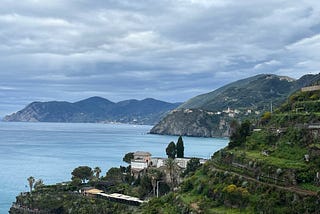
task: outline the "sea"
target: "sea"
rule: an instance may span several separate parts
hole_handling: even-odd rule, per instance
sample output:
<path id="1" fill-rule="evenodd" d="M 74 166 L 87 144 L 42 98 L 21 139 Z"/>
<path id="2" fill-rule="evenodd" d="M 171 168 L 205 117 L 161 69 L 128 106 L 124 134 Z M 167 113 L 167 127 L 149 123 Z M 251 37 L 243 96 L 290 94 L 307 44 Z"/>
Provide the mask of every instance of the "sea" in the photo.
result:
<path id="1" fill-rule="evenodd" d="M 70 180 L 72 170 L 79 166 L 89 166 L 93 168 L 99 166 L 102 170 L 101 175 L 105 175 L 108 169 L 112 167 L 126 166 L 127 164 L 121 160 L 127 152 L 147 151 L 156 157 L 166 157 L 165 150 L 169 142 L 173 141 L 177 142 L 178 136 L 169 136 L 148 134 L 151 126 L 119 124 L 70 123 L 46 123 L 0 122 L 0 214 L 7 213 L 15 198 L 21 192 L 25 192 L 29 190 L 27 178 L 32 176 L 36 179 L 42 179 L 45 184 L 53 184 Z M 224 138 L 211 138 L 183 137 L 185 152 L 185 156 L 191 157 L 210 158 L 213 153 L 227 145 L 228 140 Z"/>

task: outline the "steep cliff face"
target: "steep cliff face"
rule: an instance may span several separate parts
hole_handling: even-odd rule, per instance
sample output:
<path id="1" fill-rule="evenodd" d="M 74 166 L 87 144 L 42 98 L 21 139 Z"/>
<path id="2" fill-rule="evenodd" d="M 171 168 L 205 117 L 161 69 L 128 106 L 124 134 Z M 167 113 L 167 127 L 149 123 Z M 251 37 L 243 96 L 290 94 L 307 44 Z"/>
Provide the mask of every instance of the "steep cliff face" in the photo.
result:
<path id="1" fill-rule="evenodd" d="M 220 121 L 220 116 L 216 115 L 211 112 L 206 111 L 198 109 L 178 109 L 180 110 L 175 110 L 171 112 L 155 126 L 151 129 L 150 133 L 153 134 L 181 135 L 186 136 L 211 137 L 220 136 L 228 136 L 228 127 Z"/>
<path id="2" fill-rule="evenodd" d="M 93 97 L 74 103 L 53 101 L 49 102 L 33 102 L 23 109 L 11 115 L 6 116 L 3 120 L 6 121 L 35 122 L 93 122 L 91 123 L 100 122 L 117 122 L 124 123 L 145 124 L 152 125 L 156 123 L 169 111 L 177 107 L 180 103 L 169 103 L 149 98 L 142 100 L 130 100 L 114 103 L 106 99 L 99 97 Z"/>

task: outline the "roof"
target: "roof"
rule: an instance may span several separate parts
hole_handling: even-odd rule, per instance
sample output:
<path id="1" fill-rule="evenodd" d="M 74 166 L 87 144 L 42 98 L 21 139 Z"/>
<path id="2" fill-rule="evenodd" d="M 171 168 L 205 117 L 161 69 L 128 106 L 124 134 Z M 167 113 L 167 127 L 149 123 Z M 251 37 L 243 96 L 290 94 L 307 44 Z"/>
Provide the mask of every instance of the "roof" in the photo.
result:
<path id="1" fill-rule="evenodd" d="M 142 151 L 136 151 L 135 153 L 134 151 L 134 156 L 151 156 L 151 153 Z"/>
<path id="2" fill-rule="evenodd" d="M 120 199 L 128 201 L 132 201 L 140 203 L 141 203 L 145 202 L 143 201 L 138 198 L 126 195 L 115 193 L 109 194 L 103 193 L 99 193 L 99 195 L 110 198 Z"/>
<path id="3" fill-rule="evenodd" d="M 104 191 L 97 189 L 89 189 L 91 190 L 86 190 L 85 193 L 94 194 L 102 193 Z"/>
<path id="4" fill-rule="evenodd" d="M 151 160 L 167 160 L 169 158 L 157 157 L 152 157 Z"/>
<path id="5" fill-rule="evenodd" d="M 134 159 L 136 160 L 131 160 L 131 163 L 148 163 L 144 160 L 140 159 Z"/>

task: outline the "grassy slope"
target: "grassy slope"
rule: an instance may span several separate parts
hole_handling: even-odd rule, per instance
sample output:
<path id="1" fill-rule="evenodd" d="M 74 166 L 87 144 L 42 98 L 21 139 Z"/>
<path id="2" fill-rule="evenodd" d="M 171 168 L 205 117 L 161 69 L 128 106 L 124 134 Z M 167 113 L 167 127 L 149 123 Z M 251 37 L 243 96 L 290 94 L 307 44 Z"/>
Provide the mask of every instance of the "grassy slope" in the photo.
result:
<path id="1" fill-rule="evenodd" d="M 320 114 L 318 106 L 313 104 L 319 102 L 320 92 L 311 92 L 305 93 L 297 92 L 275 113 L 265 122 L 260 131 L 251 133 L 244 144 L 231 149 L 227 148 L 215 154 L 212 159 L 193 175 L 185 179 L 178 192 L 152 201 L 141 210 L 147 214 L 153 204 L 155 210 L 160 213 L 171 213 L 179 207 L 181 213 L 195 212 L 200 213 L 255 213 L 259 212 L 268 213 L 302 213 L 306 212 L 313 213 L 320 209 L 320 201 L 317 193 L 320 188 L 314 180 L 315 172 L 320 171 L 320 157 L 311 157 L 311 162 L 304 161 L 304 155 L 310 153 L 310 147 L 320 148 L 319 140 L 316 135 L 309 135 L 305 129 L 295 125 L 299 124 L 319 122 Z M 296 114 L 295 106 L 299 105 L 305 107 Z M 283 133 L 277 133 L 276 129 L 284 129 Z M 268 155 L 262 154 L 262 151 L 268 151 Z M 256 173 L 261 177 L 257 181 Z M 232 166 L 231 162 L 239 164 Z M 298 184 L 293 183 L 294 179 Z"/>

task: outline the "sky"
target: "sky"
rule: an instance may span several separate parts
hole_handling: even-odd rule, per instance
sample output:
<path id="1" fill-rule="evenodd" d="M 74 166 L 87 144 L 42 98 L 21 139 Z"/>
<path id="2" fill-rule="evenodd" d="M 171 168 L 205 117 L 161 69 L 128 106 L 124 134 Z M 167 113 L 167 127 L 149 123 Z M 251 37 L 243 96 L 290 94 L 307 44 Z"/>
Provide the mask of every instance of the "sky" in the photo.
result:
<path id="1" fill-rule="evenodd" d="M 0 117 L 19 110 L 31 102 L 57 100 L 73 102 L 93 96 L 100 96 L 116 102 L 127 99 L 143 99 L 149 97 L 171 102 L 182 102 L 200 94 L 209 92 L 233 81 L 263 73 L 270 73 L 298 78 L 305 74 L 319 74 L 320 58 L 320 0 L 314 0 L 139 0 L 25 0 L 21 1 L 1 0 L 0 19 Z"/>

